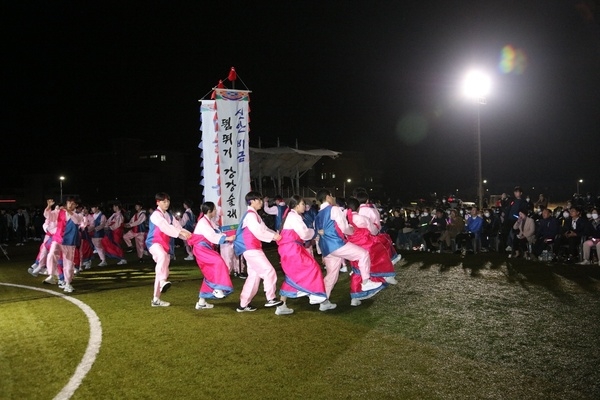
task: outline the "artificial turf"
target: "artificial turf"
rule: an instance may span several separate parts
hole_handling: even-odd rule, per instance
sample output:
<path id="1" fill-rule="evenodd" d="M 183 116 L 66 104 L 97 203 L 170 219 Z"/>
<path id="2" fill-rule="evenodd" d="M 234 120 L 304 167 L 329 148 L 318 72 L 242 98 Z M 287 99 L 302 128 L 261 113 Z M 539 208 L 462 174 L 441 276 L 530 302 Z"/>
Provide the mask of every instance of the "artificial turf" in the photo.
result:
<path id="1" fill-rule="evenodd" d="M 252 303 L 260 308 L 254 313 L 235 313 L 243 280 L 233 279 L 236 292 L 223 300 L 214 300 L 215 309 L 194 310 L 201 277 L 195 262 L 184 261 L 182 252 L 171 265 L 172 289 L 162 297 L 173 305 L 167 308 L 150 308 L 154 265 L 150 262 L 92 269 L 75 278 L 73 296 L 91 306 L 102 322 L 103 341 L 95 363 L 72 398 L 77 399 L 201 399 L 470 399 L 600 399 L 600 267 L 536 263 L 493 253 L 473 255 L 406 253 L 396 268 L 399 283 L 358 307 L 349 306 L 348 275 L 343 273 L 331 296 L 339 308 L 323 313 L 305 299 L 288 299 L 288 306 L 296 310 L 290 316 L 276 316 L 273 309 L 263 308 L 264 293 L 260 292 Z M 83 355 L 89 336 L 89 325 L 81 310 L 59 297 L 20 288 L 0 286 L 0 399 L 52 399 L 67 382 Z M 19 248 L 9 248 L 10 261 L 0 259 L 0 282 L 40 287 L 43 277 L 33 278 L 26 271 L 36 253 L 35 243 Z M 267 247 L 267 253 L 282 279 L 274 247 Z"/>

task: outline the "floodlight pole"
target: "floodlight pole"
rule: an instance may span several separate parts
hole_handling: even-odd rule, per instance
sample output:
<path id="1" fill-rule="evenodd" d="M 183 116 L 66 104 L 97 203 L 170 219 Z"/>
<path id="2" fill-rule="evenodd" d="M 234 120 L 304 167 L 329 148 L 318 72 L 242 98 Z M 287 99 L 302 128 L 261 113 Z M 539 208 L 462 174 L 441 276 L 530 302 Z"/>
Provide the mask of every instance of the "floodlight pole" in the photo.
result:
<path id="1" fill-rule="evenodd" d="M 480 211 L 483 206 L 483 195 L 484 193 L 483 189 L 482 166 L 481 141 L 480 113 L 481 104 L 485 104 L 485 99 L 479 98 L 477 105 L 477 136 L 476 140 L 477 142 L 478 164 L 478 204 Z"/>
<path id="2" fill-rule="evenodd" d="M 350 183 L 351 181 L 351 180 L 349 177 L 348 179 L 343 181 L 343 197 L 346 198 L 346 182 Z"/>
<path id="3" fill-rule="evenodd" d="M 60 186 L 60 199 L 59 203 L 61 203 L 62 205 L 63 199 L 63 182 L 65 178 L 64 176 L 60 176 L 59 178 Z"/>

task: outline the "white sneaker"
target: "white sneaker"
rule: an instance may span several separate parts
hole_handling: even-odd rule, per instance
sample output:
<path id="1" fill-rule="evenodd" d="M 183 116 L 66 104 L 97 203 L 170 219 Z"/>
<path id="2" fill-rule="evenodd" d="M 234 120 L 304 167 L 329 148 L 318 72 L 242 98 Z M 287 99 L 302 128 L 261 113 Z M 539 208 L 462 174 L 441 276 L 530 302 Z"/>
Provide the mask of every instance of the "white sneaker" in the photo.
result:
<path id="1" fill-rule="evenodd" d="M 507 246 L 505 249 L 506 252 L 510 252 L 512 251 L 512 247 L 511 246 Z"/>
<path id="2" fill-rule="evenodd" d="M 71 284 L 66 283 L 64 286 L 64 289 L 63 289 L 65 293 L 71 293 L 75 290 L 74 289 Z"/>
<path id="3" fill-rule="evenodd" d="M 218 289 L 214 289 L 212 293 L 216 298 L 221 299 L 225 297 L 223 290 Z"/>
<path id="4" fill-rule="evenodd" d="M 159 299 L 155 301 L 151 301 L 151 306 L 154 307 L 166 307 L 170 306 L 170 303 Z"/>
<path id="5" fill-rule="evenodd" d="M 184 260 L 189 261 L 193 261 L 195 259 L 193 255 L 188 255 L 188 256 L 184 258 Z"/>
<path id="6" fill-rule="evenodd" d="M 357 299 L 351 299 L 351 306 L 356 307 L 356 306 L 360 306 L 361 305 L 361 301 Z"/>
<path id="7" fill-rule="evenodd" d="M 348 272 L 348 269 L 346 265 L 344 265 L 340 268 L 340 272 L 344 273 Z"/>
<path id="8" fill-rule="evenodd" d="M 319 309 L 321 311 L 325 311 L 334 309 L 338 306 L 334 303 L 331 303 L 328 299 L 320 304 Z"/>
<path id="9" fill-rule="evenodd" d="M 367 291 L 375 289 L 383 285 L 382 284 L 381 282 L 374 282 L 370 280 L 367 280 L 366 283 L 362 283 L 361 286 L 361 290 L 363 291 Z"/>
<path id="10" fill-rule="evenodd" d="M 293 313 L 295 311 L 292 309 L 288 308 L 286 304 L 285 303 L 276 308 L 275 313 L 277 315 L 288 315 Z"/>
<path id="11" fill-rule="evenodd" d="M 387 276 L 384 278 L 386 282 L 392 285 L 395 285 L 399 282 L 394 278 L 396 277 L 391 276 Z"/>
<path id="12" fill-rule="evenodd" d="M 53 285 L 57 284 L 57 280 L 53 277 L 55 276 L 49 276 L 42 282 L 45 284 L 49 284 Z"/>
<path id="13" fill-rule="evenodd" d="M 206 302 L 202 303 L 201 304 L 199 300 L 195 305 L 195 309 L 197 310 L 208 309 L 214 308 L 214 305 Z"/>
<path id="14" fill-rule="evenodd" d="M 296 295 L 298 299 L 299 298 L 302 297 L 309 296 L 309 294 L 305 292 L 299 291 L 298 291 Z"/>
<path id="15" fill-rule="evenodd" d="M 313 294 L 309 295 L 309 304 L 318 304 L 322 303 L 328 299 L 326 297 L 313 295 L 311 295 Z"/>
<path id="16" fill-rule="evenodd" d="M 392 260 L 392 264 L 395 264 L 400 261 L 402 257 L 401 254 L 398 253 Z"/>
<path id="17" fill-rule="evenodd" d="M 160 284 L 160 289 L 161 293 L 166 293 L 171 286 L 171 282 L 167 281 L 161 281 Z"/>
<path id="18" fill-rule="evenodd" d="M 74 275 L 78 275 L 80 272 L 80 268 L 75 267 L 74 270 Z"/>
<path id="19" fill-rule="evenodd" d="M 98 264 L 98 267 L 103 267 L 108 265 L 106 261 L 100 261 L 102 262 Z"/>
<path id="20" fill-rule="evenodd" d="M 40 275 L 48 275 L 48 273 L 47 268 L 43 267 L 45 268 L 42 268 L 39 272 Z"/>
<path id="21" fill-rule="evenodd" d="M 578 263 L 576 264 L 581 265 L 589 265 L 592 263 L 588 260 L 584 260 Z"/>
<path id="22" fill-rule="evenodd" d="M 35 277 L 39 276 L 38 275 L 38 272 L 36 272 L 34 267 L 33 266 L 28 268 L 28 273 Z"/>
<path id="23" fill-rule="evenodd" d="M 92 265 L 91 261 L 86 261 L 84 264 L 84 269 L 87 269 L 85 270 L 91 269 Z"/>
<path id="24" fill-rule="evenodd" d="M 123 265 L 127 264 L 127 260 L 123 259 L 122 259 L 116 264 L 119 265 Z"/>

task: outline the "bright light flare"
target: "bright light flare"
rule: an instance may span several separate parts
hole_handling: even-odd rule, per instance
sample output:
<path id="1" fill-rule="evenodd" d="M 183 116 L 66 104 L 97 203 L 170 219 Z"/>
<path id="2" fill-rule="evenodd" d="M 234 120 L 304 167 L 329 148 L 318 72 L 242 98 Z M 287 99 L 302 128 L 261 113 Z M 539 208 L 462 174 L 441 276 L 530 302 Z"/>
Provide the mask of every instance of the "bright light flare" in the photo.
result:
<path id="1" fill-rule="evenodd" d="M 474 98 L 481 98 L 486 96 L 489 92 L 491 86 L 491 82 L 488 76 L 478 71 L 472 71 L 467 74 L 463 83 L 463 92 L 466 96 Z"/>

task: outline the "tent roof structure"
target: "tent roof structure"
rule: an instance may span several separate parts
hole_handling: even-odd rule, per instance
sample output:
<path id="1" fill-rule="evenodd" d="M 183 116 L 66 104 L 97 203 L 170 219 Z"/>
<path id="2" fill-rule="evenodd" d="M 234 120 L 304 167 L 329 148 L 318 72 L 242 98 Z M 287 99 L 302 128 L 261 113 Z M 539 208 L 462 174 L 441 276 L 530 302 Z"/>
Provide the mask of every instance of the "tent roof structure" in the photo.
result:
<path id="1" fill-rule="evenodd" d="M 302 150 L 286 147 L 260 148 L 250 147 L 250 173 L 252 178 L 258 178 L 267 176 L 274 177 L 295 177 L 297 173 L 301 174 L 309 169 L 323 157 L 337 158 L 342 153 L 326 149 Z"/>

